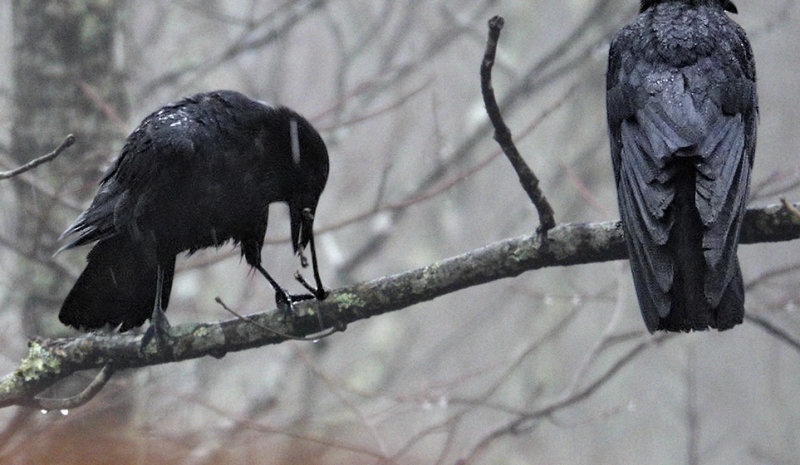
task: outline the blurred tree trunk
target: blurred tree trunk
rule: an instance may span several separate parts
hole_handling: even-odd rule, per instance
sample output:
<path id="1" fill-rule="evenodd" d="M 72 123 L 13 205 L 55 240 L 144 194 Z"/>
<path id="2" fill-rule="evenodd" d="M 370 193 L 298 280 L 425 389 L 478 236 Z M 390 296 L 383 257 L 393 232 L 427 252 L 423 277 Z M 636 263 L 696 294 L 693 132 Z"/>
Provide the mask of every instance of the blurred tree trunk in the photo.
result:
<path id="1" fill-rule="evenodd" d="M 114 118 L 127 113 L 127 105 L 115 42 L 121 0 L 13 0 L 14 56 L 13 60 L 14 102 L 11 149 L 19 163 L 52 150 L 69 133 L 74 133 L 78 141 L 63 157 L 37 171 L 37 177 L 56 191 L 79 190 L 83 198 L 92 194 L 97 172 L 78 168 L 88 156 L 97 160 L 91 164 L 99 167 L 121 138 Z M 27 335 L 48 335 L 58 331 L 60 327 L 54 314 L 72 281 L 55 267 L 41 266 L 53 252 L 57 236 L 78 213 L 53 207 L 57 204 L 21 181 L 15 186 L 18 202 L 17 242 L 26 256 L 36 259 L 18 263 L 15 281 L 23 314 L 23 327 Z M 83 177 L 75 173 L 86 173 Z"/>

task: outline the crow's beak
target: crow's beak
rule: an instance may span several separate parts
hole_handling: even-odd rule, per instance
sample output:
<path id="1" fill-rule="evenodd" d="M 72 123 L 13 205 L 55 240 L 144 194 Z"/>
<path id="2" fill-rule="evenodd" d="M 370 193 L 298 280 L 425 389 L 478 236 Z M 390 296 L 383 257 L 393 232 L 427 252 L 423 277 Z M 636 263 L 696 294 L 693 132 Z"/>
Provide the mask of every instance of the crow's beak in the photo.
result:
<path id="1" fill-rule="evenodd" d="M 291 235 L 293 248 L 296 255 L 304 250 L 311 239 L 314 219 L 314 214 L 311 208 L 303 208 L 295 206 L 291 206 L 290 211 Z"/>
<path id="2" fill-rule="evenodd" d="M 308 284 L 298 271 L 295 275 L 296 279 L 318 300 L 324 300 L 328 294 L 324 289 L 320 276 L 313 233 L 314 213 L 314 208 L 292 206 L 290 210 L 292 241 L 295 253 L 300 257 L 301 266 L 304 268 L 308 266 L 308 262 L 306 258 L 302 253 L 306 246 L 310 245 L 311 260 L 316 287 L 315 288 Z"/>

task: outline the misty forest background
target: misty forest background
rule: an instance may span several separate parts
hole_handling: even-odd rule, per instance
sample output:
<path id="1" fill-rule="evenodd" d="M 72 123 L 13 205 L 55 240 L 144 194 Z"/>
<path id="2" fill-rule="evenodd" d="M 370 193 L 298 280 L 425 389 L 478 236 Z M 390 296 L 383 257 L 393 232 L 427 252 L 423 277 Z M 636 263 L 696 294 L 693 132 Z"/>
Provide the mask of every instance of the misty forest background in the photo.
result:
<path id="1" fill-rule="evenodd" d="M 140 119 L 164 104 L 194 92 L 227 88 L 298 110 L 322 132 L 331 155 L 331 176 L 316 214 L 322 279 L 330 289 L 422 266 L 494 241 L 534 231 L 539 222 L 534 209 L 493 139 L 481 98 L 478 72 L 486 43 L 486 21 L 496 13 L 507 18 L 494 71 L 494 88 L 517 145 L 539 177 L 560 223 L 618 219 L 607 141 L 604 102 L 607 50 L 610 39 L 637 12 L 638 0 L 435 1 L 287 0 L 112 1 L 15 0 L 0 2 L 0 171 L 52 150 L 71 132 L 78 141 L 55 161 L 0 185 L 0 374 L 15 370 L 30 338 L 75 335 L 56 320 L 60 303 L 82 268 L 86 249 L 53 256 L 58 236 L 93 196 L 101 172 Z M 791 464 L 800 461 L 800 256 L 796 242 L 741 246 L 740 257 L 747 287 L 747 310 L 796 338 L 780 338 L 749 321 L 731 331 L 654 337 L 644 331 L 626 261 L 541 270 L 457 292 L 424 304 L 364 321 L 317 343 L 297 341 L 211 358 L 120 372 L 92 402 L 64 414 L 14 407 L 0 411 L 0 463 L 55 463 L 268 464 L 567 463 Z M 800 57 L 800 7 L 793 1 L 739 0 L 736 18 L 748 31 L 757 61 L 761 114 L 751 207 L 800 198 L 800 88 L 796 82 Z M 274 308 L 273 290 L 228 246 L 180 259 L 168 315 L 173 324 L 231 318 L 214 300 L 217 295 L 243 314 Z M 291 255 L 285 206 L 272 207 L 264 265 L 287 286 L 299 262 Z M 92 373 L 76 375 L 59 393 L 76 392 L 92 378 Z"/>

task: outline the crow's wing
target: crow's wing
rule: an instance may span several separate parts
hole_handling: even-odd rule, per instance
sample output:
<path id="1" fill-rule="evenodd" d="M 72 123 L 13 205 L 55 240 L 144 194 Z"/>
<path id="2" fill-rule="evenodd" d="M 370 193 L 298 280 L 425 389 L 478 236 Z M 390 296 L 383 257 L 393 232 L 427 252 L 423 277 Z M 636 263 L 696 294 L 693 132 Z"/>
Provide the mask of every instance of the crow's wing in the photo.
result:
<path id="1" fill-rule="evenodd" d="M 668 293 L 676 276 L 672 256 L 665 246 L 674 223 L 668 209 L 675 196 L 672 162 L 681 157 L 698 156 L 695 199 L 697 210 L 706 229 L 703 235 L 703 248 L 707 269 L 705 285 L 705 296 L 712 306 L 717 305 L 737 269 L 736 246 L 746 201 L 754 148 L 757 105 L 755 97 L 755 77 L 749 48 L 736 55 L 734 63 L 714 63 L 712 58 L 703 59 L 692 65 L 682 68 L 658 67 L 634 54 L 632 42 L 639 32 L 629 30 L 621 33 L 611 46 L 607 86 L 607 105 L 612 157 L 617 185 L 620 210 L 626 229 L 632 269 L 645 321 L 651 331 L 670 310 Z"/>
<path id="2" fill-rule="evenodd" d="M 203 139 L 201 124 L 182 108 L 186 101 L 166 107 L 148 116 L 128 138 L 119 156 L 105 173 L 100 183 L 101 187 L 90 205 L 61 235 L 62 239 L 71 235 L 78 235 L 58 251 L 114 236 L 134 222 L 144 206 L 148 204 L 152 193 L 159 190 L 151 188 L 154 183 L 182 183 L 180 175 L 169 178 L 173 171 L 186 163 L 190 163 Z"/>
<path id="3" fill-rule="evenodd" d="M 742 222 L 746 208 L 756 140 L 757 101 L 754 75 L 730 76 L 718 103 L 719 114 L 716 122 L 697 149 L 697 153 L 703 160 L 697 167 L 696 192 L 696 205 L 701 219 L 706 229 L 703 239 L 704 254 L 708 270 L 705 283 L 705 294 L 712 306 L 717 305 L 737 269 L 736 251 Z"/>

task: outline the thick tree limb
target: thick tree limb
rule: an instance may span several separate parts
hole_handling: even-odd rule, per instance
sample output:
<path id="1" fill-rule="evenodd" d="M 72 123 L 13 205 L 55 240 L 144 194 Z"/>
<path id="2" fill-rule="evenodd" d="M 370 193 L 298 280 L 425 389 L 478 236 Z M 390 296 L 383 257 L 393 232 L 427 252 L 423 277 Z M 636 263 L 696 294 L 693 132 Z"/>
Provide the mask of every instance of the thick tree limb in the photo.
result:
<path id="1" fill-rule="evenodd" d="M 286 322 L 280 312 L 274 310 L 226 321 L 175 326 L 170 344 L 173 357 L 155 351 L 155 341 L 141 351 L 141 335 L 121 334 L 91 334 L 74 338 L 30 341 L 28 354 L 16 371 L 0 379 L 0 407 L 15 405 L 37 405 L 36 395 L 60 380 L 82 370 L 101 368 L 109 365 L 115 369 L 132 368 L 202 357 L 208 355 L 220 357 L 228 352 L 279 343 L 287 339 L 264 329 L 263 325 L 284 334 L 299 337 L 320 331 L 320 315 L 326 329 L 397 310 L 465 288 L 519 275 L 524 272 L 547 267 L 609 261 L 627 258 L 620 221 L 598 223 L 562 224 L 552 229 L 546 238 L 536 235 L 525 235 L 500 241 L 458 256 L 452 257 L 421 268 L 336 290 L 325 301 L 297 304 L 297 316 Z M 746 214 L 742 232 L 742 243 L 786 241 L 800 238 L 800 220 L 781 204 L 750 210 Z"/>
<path id="2" fill-rule="evenodd" d="M 489 20 L 489 30 L 485 53 L 480 70 L 481 78 L 481 89 L 487 113 L 495 130 L 494 137 L 517 173 L 520 183 L 537 210 L 540 222 L 539 232 L 546 233 L 555 226 L 554 212 L 545 196 L 539 187 L 539 180 L 519 152 L 514 143 L 510 130 L 505 123 L 496 100 L 491 79 L 493 66 L 495 61 L 496 51 L 500 33 L 504 24 L 504 19 L 498 15 Z"/>

